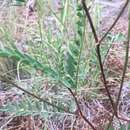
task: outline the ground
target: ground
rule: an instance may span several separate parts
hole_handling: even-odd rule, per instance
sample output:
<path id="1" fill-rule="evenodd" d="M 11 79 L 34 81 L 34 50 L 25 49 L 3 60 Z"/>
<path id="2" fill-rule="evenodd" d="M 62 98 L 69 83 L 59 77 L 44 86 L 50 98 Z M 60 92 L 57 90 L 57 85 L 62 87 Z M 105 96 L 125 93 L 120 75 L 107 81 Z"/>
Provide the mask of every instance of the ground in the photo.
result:
<path id="1" fill-rule="evenodd" d="M 117 95 L 119 88 L 119 84 L 121 80 L 121 76 L 124 64 L 125 46 L 125 42 L 121 42 L 115 41 L 110 49 L 110 50 L 104 63 L 105 65 L 105 70 L 109 70 L 109 74 L 107 78 L 108 81 L 110 85 L 111 91 L 111 93 L 115 96 Z M 0 125 L 1 129 L 6 126 L 6 122 L 8 124 L 6 130 L 33 130 L 32 126 L 35 124 L 35 130 L 41 130 L 38 128 L 43 127 L 42 125 L 44 121 L 43 121 L 37 117 L 34 119 L 30 116 L 11 118 L 10 119 L 10 115 L 1 112 L 0 117 Z M 101 4 L 103 8 L 102 13 L 102 18 L 100 27 L 99 31 L 103 31 L 104 32 L 106 31 L 117 16 L 124 2 L 123 0 L 96 0 L 98 1 L 96 2 Z M 86 108 L 87 104 L 91 108 L 91 112 L 96 115 L 94 116 L 96 117 L 91 117 L 93 122 L 99 126 L 103 122 L 110 118 L 109 114 L 105 115 L 107 114 L 103 111 L 110 111 L 109 108 L 109 103 L 107 103 L 106 98 L 105 100 L 97 101 L 99 100 L 95 100 L 88 102 L 90 103 L 86 102 L 79 101 L 81 104 L 83 110 L 84 108 L 87 116 L 88 113 L 86 112 L 90 111 L 90 109 Z M 124 103 L 120 111 L 123 113 L 124 110 L 128 111 L 122 115 L 126 118 L 127 114 L 129 114 L 129 105 L 125 105 L 125 103 L 128 104 L 129 102 L 130 87 L 129 83 L 130 79 L 129 80 L 130 72 L 130 60 L 129 63 L 126 76 L 126 77 L 122 94 L 122 101 L 124 101 Z M 116 25 L 111 32 L 111 35 L 115 35 L 120 32 L 121 34 L 126 35 L 127 33 L 128 22 L 127 13 L 127 9 Z M 1 89 L 0 94 L 0 106 L 4 105 L 7 102 L 19 100 L 19 95 L 18 95 L 12 90 L 2 91 Z M 82 130 L 87 130 L 88 128 L 87 126 L 83 124 L 82 120 L 77 120 L 73 123 L 77 122 L 80 124 L 78 125 L 76 130 L 82 128 Z M 50 130 L 57 127 L 55 126 L 59 123 L 51 121 L 49 125 L 50 125 Z M 29 21 L 29 22 L 33 21 L 34 18 L 35 20 L 35 14 L 30 16 Z M 64 125 L 68 125 L 70 123 L 66 122 L 69 120 L 64 119 Z M 18 37 L 15 39 L 19 39 L 19 35 L 15 35 Z M 59 124 L 59 130 L 61 129 L 60 125 L 63 123 Z M 104 129 L 100 127 L 99 130 L 103 130 Z M 102 121 L 98 120 L 102 117 Z M 96 112 L 101 113 L 99 114 L 95 114 Z M 25 11 L 23 9 L 19 11 Z M 130 53 L 129 56 L 130 58 Z"/>

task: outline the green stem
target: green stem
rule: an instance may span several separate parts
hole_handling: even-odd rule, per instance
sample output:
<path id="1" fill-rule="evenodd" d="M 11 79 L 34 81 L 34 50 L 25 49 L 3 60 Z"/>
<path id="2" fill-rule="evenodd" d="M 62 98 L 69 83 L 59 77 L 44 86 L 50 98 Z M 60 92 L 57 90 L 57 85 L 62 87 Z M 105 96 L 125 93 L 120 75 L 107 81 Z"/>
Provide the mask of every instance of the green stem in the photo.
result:
<path id="1" fill-rule="evenodd" d="M 80 40 L 81 45 L 80 49 L 79 54 L 77 65 L 76 76 L 76 88 L 78 88 L 79 74 L 80 64 L 82 51 L 83 50 L 83 46 L 85 33 L 85 26 L 84 29 L 83 36 L 81 38 L 81 42 Z M 84 20 L 84 26 L 85 24 L 85 18 Z"/>

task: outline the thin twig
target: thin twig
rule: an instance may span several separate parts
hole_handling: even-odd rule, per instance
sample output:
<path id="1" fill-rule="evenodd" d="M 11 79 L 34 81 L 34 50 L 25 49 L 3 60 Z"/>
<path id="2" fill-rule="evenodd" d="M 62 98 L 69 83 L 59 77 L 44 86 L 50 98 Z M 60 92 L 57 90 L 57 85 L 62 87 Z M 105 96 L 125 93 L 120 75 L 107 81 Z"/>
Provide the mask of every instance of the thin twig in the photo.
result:
<path id="1" fill-rule="evenodd" d="M 116 103 L 115 107 L 116 115 L 117 115 L 119 119 L 124 120 L 124 119 L 118 116 L 118 111 L 117 113 L 118 105 L 120 100 L 121 94 L 123 88 L 124 78 L 125 80 L 125 75 L 127 68 L 128 62 L 129 52 L 129 48 L 130 44 L 129 46 L 130 42 L 130 7 L 129 10 L 129 20 L 128 29 L 128 33 L 126 45 L 126 52 L 124 65 L 124 69 L 123 70 L 121 82 L 119 92 L 118 94 Z M 113 120 L 115 112 L 114 114 L 113 112 L 113 115 L 111 119 L 111 123 L 110 121 L 109 125 L 110 126 Z M 130 2 L 127 2 L 127 6 L 129 3 Z"/>
<path id="2" fill-rule="evenodd" d="M 79 104 L 78 101 L 73 92 L 70 88 L 67 87 L 67 88 L 73 97 L 77 106 L 78 111 L 80 115 L 84 120 L 84 121 L 90 125 L 93 130 L 97 130 L 96 129 L 90 121 L 86 118 L 82 112 Z"/>
<path id="3" fill-rule="evenodd" d="M 130 44 L 129 46 L 130 38 L 130 19 L 129 17 L 129 21 L 128 34 L 128 39 L 126 45 L 126 53 L 124 67 L 121 81 L 120 88 L 117 100 L 116 105 L 116 109 L 117 109 L 119 102 L 122 90 L 124 81 L 125 75 L 127 69 L 128 61 L 129 52 L 129 48 Z"/>
<path id="4" fill-rule="evenodd" d="M 86 5 L 85 0 L 82 0 L 82 2 L 83 8 L 85 12 L 89 22 L 90 26 L 92 30 L 92 32 L 94 36 L 95 42 L 98 43 L 98 37 L 96 33 L 95 26 L 94 28 L 93 22 L 90 15 L 89 11 Z"/>
<path id="5" fill-rule="evenodd" d="M 97 44 L 96 46 L 96 50 L 97 54 L 100 67 L 101 73 L 103 80 L 104 86 L 105 88 L 110 101 L 113 109 L 114 112 L 115 110 L 115 108 L 114 103 L 111 96 L 108 88 L 107 85 L 106 77 L 105 77 L 102 61 L 100 51 L 100 44 Z M 97 34 L 93 24 L 92 19 L 89 12 L 85 2 L 85 0 L 82 0 L 83 10 L 84 8 L 87 17 L 90 24 L 90 26 L 92 30 L 93 36 L 94 34 L 95 42 L 98 43 L 99 43 Z"/>
<path id="6" fill-rule="evenodd" d="M 129 0 L 127 0 L 120 12 L 119 14 L 113 23 L 108 30 L 104 35 L 99 41 L 99 44 L 101 44 L 104 39 L 105 39 L 108 34 L 113 28 L 116 24 L 123 13 L 128 4 Z"/>
<path id="7" fill-rule="evenodd" d="M 85 3 L 85 0 L 82 0 L 83 7 L 85 11 L 89 21 L 92 31 L 93 34 L 95 39 L 96 43 L 98 43 L 96 47 L 96 49 L 97 53 L 100 66 L 102 78 L 103 78 L 103 82 L 108 95 L 110 101 L 114 111 L 114 113 L 118 118 L 117 112 L 117 108 L 115 108 L 115 105 L 112 99 L 109 91 L 107 87 L 107 84 L 104 72 L 103 65 L 100 52 L 100 46 L 101 42 L 105 39 L 107 35 L 112 29 L 116 24 L 123 13 L 128 4 L 129 0 L 127 0 L 119 14 L 114 22 L 108 30 L 101 39 L 102 40 L 98 41 L 98 36 L 96 34 L 96 30 L 95 32 L 94 25 L 93 26 L 92 21 L 89 13 L 87 9 L 87 7 Z M 113 115 L 112 117 L 114 117 Z"/>
<path id="8" fill-rule="evenodd" d="M 55 105 L 40 97 L 24 89 L 16 84 L 12 81 L 6 78 L 5 77 L 5 76 L 0 75 L 0 78 L 5 79 L 3 80 L 7 82 L 7 83 L 11 84 L 15 87 L 29 95 L 33 97 L 34 98 L 38 99 L 38 100 L 48 104 L 49 105 L 63 111 L 74 115 L 74 113 L 69 111 L 65 109 Z"/>
<path id="9" fill-rule="evenodd" d="M 99 43 L 96 47 L 96 49 L 98 57 L 100 67 L 101 73 L 103 80 L 104 86 L 105 88 L 110 101 L 114 112 L 115 112 L 115 106 L 112 98 L 108 88 L 107 85 L 107 83 L 105 75 L 103 66 L 100 52 L 100 46 Z"/>

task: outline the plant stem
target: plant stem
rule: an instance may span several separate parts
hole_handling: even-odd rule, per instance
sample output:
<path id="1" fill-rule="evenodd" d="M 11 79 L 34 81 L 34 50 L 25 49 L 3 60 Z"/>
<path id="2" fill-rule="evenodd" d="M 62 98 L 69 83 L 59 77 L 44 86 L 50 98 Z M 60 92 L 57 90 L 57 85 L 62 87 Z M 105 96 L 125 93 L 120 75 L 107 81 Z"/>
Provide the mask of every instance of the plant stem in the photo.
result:
<path id="1" fill-rule="evenodd" d="M 18 89 L 33 97 L 34 98 L 38 99 L 38 100 L 43 102 L 51 106 L 63 111 L 74 115 L 74 113 L 64 109 L 65 108 L 62 108 L 51 103 L 42 98 L 41 98 L 38 96 L 24 89 L 16 84 L 10 80 L 6 78 L 5 77 L 5 76 L 0 75 L 0 78 L 4 79 L 4 81 L 5 81 L 10 84 L 11 84 Z"/>
<path id="2" fill-rule="evenodd" d="M 124 80 L 125 78 L 125 74 L 127 70 L 128 61 L 129 53 L 129 48 L 130 44 L 129 46 L 130 42 L 130 7 L 129 9 L 129 14 L 128 18 L 129 16 L 128 20 L 129 18 L 128 27 L 128 32 L 126 46 L 126 52 L 124 66 L 122 76 L 120 87 L 119 92 L 118 94 L 116 103 L 115 108 L 116 113 L 114 113 L 113 114 L 110 122 L 108 126 L 108 129 L 111 124 L 113 120 L 114 116 L 114 114 L 116 114 L 118 117 L 118 111 L 117 113 L 118 107 L 118 105 L 120 100 L 121 94 L 123 87 Z M 127 6 L 129 3 L 129 6 L 130 6 L 129 2 L 128 1 L 128 0 L 127 1 Z M 119 118 L 122 120 L 124 119 Z"/>
<path id="3" fill-rule="evenodd" d="M 79 104 L 78 101 L 73 92 L 70 88 L 67 87 L 67 88 L 73 97 L 77 106 L 78 111 L 80 115 L 84 120 L 84 121 L 90 125 L 93 130 L 97 130 L 96 129 L 90 121 L 86 118 L 82 112 Z"/>
<path id="4" fill-rule="evenodd" d="M 90 14 L 86 5 L 85 0 L 82 0 L 82 2 L 83 8 L 85 12 L 89 22 L 90 26 L 92 30 L 92 32 L 94 36 L 95 42 L 98 43 L 98 37 L 96 33 L 95 26 L 94 28 L 93 22 L 91 18 Z"/>
<path id="5" fill-rule="evenodd" d="M 120 98 L 123 86 L 125 75 L 127 68 L 128 62 L 129 52 L 129 48 L 130 44 L 129 46 L 130 42 L 130 8 L 129 11 L 129 18 L 128 29 L 128 33 L 126 45 L 126 52 L 125 59 L 123 72 L 121 81 L 120 88 L 117 100 L 116 105 L 116 109 L 117 109 Z"/>
<path id="6" fill-rule="evenodd" d="M 115 105 L 111 97 L 109 90 L 107 86 L 107 84 L 104 72 L 102 61 L 100 51 L 100 46 L 101 42 L 105 39 L 107 35 L 112 29 L 116 24 L 119 19 L 123 13 L 128 4 L 129 0 L 127 0 L 119 14 L 114 22 L 110 27 L 108 30 L 101 39 L 102 40 L 98 41 L 98 37 L 95 30 L 94 26 L 92 22 L 92 20 L 89 13 L 87 9 L 87 7 L 85 3 L 85 0 L 82 0 L 83 7 L 85 11 L 89 21 L 92 31 L 93 34 L 95 39 L 95 42 L 98 43 L 96 47 L 96 49 L 97 53 L 100 66 L 101 73 L 103 80 L 104 85 L 108 95 L 110 101 L 114 111 L 114 113 L 118 118 L 117 112 L 117 108 L 115 108 Z M 122 78 L 122 83 L 121 83 L 122 85 L 120 86 L 123 86 L 124 78 Z M 122 88 L 119 90 L 122 91 Z M 124 72 L 123 76 L 125 74 Z M 120 94 L 122 93 L 120 92 L 119 92 Z M 126 62 L 128 62 L 127 60 Z M 117 104 L 116 105 L 117 107 Z"/>
<path id="7" fill-rule="evenodd" d="M 112 98 L 108 88 L 107 85 L 107 83 L 105 75 L 103 66 L 100 52 L 100 47 L 99 43 L 96 47 L 96 51 L 98 56 L 99 65 L 100 65 L 101 74 L 103 79 L 103 83 L 105 88 L 110 101 L 114 112 L 115 112 L 115 106 Z"/>
<path id="8" fill-rule="evenodd" d="M 100 40 L 99 43 L 100 45 L 104 39 L 105 39 L 108 34 L 113 28 L 116 24 L 123 13 L 129 2 L 129 0 L 127 0 L 120 12 L 119 14 L 113 23 L 108 30 Z"/>
<path id="9" fill-rule="evenodd" d="M 81 58 L 83 47 L 84 40 L 85 34 L 85 26 L 84 28 L 83 35 L 81 37 L 80 44 L 81 44 L 79 53 L 77 65 L 76 76 L 76 88 L 78 88 L 79 74 L 80 64 Z M 85 24 L 85 18 L 84 20 L 84 26 Z"/>
<path id="10" fill-rule="evenodd" d="M 114 103 L 110 94 L 109 90 L 107 86 L 106 78 L 104 72 L 102 61 L 100 51 L 100 44 L 97 44 L 96 46 L 96 50 L 97 54 L 100 67 L 101 73 L 103 80 L 104 86 L 105 88 L 110 101 L 113 109 L 114 112 L 115 110 L 115 108 Z M 96 31 L 94 27 L 93 22 L 91 18 L 90 14 L 86 5 L 85 0 L 82 0 L 83 9 L 84 9 L 89 22 L 90 26 L 92 30 L 92 32 L 94 36 L 95 42 L 98 43 L 99 43 L 98 37 Z"/>

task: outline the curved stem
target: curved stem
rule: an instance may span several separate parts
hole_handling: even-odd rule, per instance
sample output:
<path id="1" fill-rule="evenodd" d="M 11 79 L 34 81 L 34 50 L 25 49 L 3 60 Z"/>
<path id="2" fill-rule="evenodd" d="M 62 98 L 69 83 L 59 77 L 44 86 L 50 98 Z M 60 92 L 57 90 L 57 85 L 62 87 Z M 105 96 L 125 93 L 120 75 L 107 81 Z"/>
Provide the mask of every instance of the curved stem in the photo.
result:
<path id="1" fill-rule="evenodd" d="M 73 97 L 77 106 L 77 108 L 81 117 L 83 118 L 85 122 L 89 124 L 93 130 L 97 130 L 96 129 L 90 121 L 86 118 L 82 112 L 79 104 L 77 99 L 71 89 L 67 87 L 67 88 Z"/>
<path id="2" fill-rule="evenodd" d="M 38 99 L 38 100 L 43 102 L 51 106 L 63 111 L 71 114 L 75 114 L 71 112 L 70 111 L 66 110 L 65 109 L 55 105 L 56 104 L 53 104 L 42 98 L 24 89 L 16 84 L 10 80 L 6 78 L 5 77 L 5 76 L 0 75 L 0 78 L 4 79 L 7 83 L 11 84 L 18 89 L 33 97 L 34 98 Z"/>

